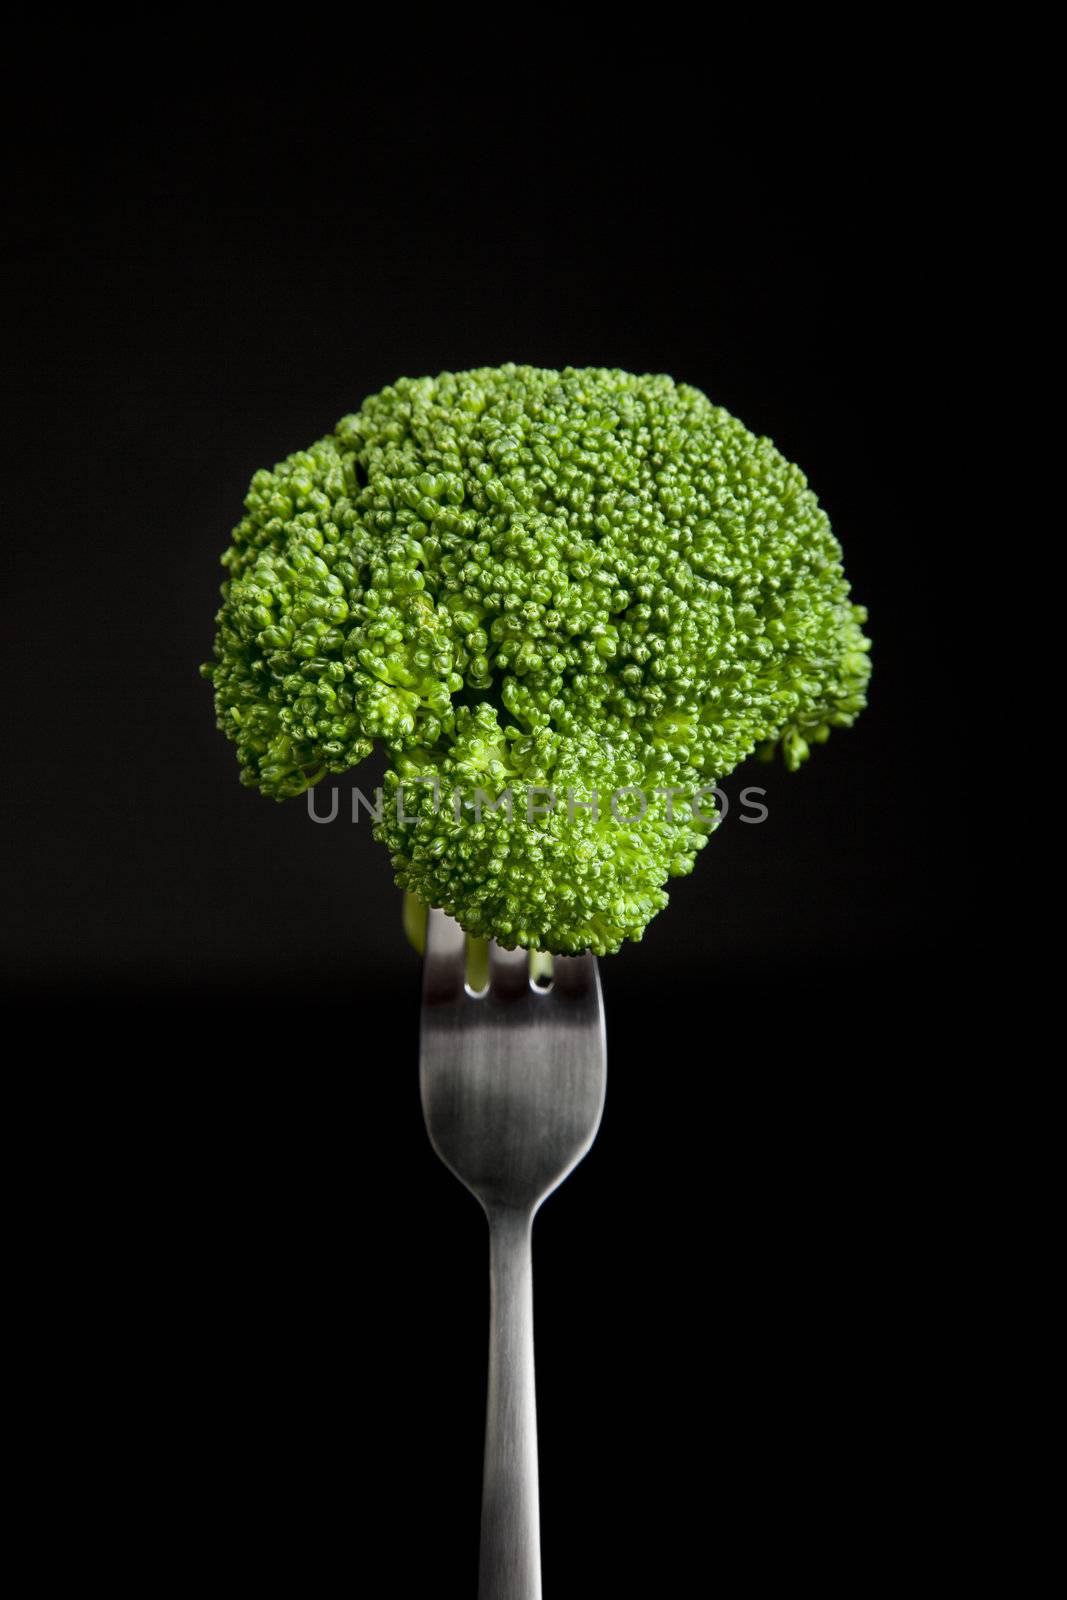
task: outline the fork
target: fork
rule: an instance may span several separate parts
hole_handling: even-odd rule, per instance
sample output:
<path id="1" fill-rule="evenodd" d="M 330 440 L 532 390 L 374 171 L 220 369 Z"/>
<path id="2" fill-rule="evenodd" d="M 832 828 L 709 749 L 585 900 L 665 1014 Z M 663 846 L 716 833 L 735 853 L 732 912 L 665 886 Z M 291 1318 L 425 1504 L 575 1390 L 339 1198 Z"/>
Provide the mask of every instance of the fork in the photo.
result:
<path id="1" fill-rule="evenodd" d="M 490 1238 L 490 1338 L 478 1600 L 542 1600 L 534 1366 L 531 1235 L 534 1216 L 545 1198 L 565 1179 L 591 1147 L 601 1119 L 606 1088 L 606 1047 L 603 1006 L 594 956 L 555 957 L 548 990 L 533 983 L 526 950 L 508 951 L 490 942 L 488 987 L 477 996 L 466 983 L 466 938 L 458 924 L 439 910 L 430 910 L 427 925 L 420 1049 L 420 1085 L 426 1129 L 438 1156 L 480 1202 L 488 1218 Z"/>

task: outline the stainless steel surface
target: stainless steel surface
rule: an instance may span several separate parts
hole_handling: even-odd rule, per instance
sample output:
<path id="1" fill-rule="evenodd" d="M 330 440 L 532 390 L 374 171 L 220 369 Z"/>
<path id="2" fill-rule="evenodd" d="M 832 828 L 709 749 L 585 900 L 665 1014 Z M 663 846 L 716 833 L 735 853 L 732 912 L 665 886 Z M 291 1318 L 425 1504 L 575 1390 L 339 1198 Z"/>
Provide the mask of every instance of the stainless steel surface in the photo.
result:
<path id="1" fill-rule="evenodd" d="M 479 1600 L 541 1600 L 541 1587 L 533 1330 L 531 1234 L 535 1211 L 589 1150 L 601 1119 L 607 1080 L 604 1017 L 596 960 L 593 956 L 555 957 L 551 988 L 546 994 L 531 985 L 526 952 L 489 947 L 489 989 L 478 998 L 467 991 L 465 935 L 454 921 L 435 909 L 429 914 L 424 972 L 420 1067 L 422 1101 L 428 1134 L 440 1158 L 484 1206 L 490 1229 L 491 1317 L 479 1587 Z"/>

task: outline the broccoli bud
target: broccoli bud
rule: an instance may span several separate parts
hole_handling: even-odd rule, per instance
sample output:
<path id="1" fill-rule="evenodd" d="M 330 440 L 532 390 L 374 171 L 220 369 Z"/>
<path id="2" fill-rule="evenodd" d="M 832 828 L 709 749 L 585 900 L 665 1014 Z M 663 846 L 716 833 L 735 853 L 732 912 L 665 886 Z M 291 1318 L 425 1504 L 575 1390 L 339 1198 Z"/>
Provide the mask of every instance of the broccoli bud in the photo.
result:
<path id="1" fill-rule="evenodd" d="M 608 953 L 641 933 L 666 902 L 666 880 L 689 871 L 716 822 L 704 802 L 688 804 L 757 750 L 797 768 L 834 727 L 849 726 L 863 707 L 870 666 L 863 608 L 851 603 L 838 544 L 801 471 L 700 392 L 667 378 L 604 370 L 547 371 L 514 366 L 396 382 L 339 422 L 333 434 L 254 478 L 229 550 L 213 663 L 202 669 L 213 682 L 219 726 L 237 746 L 242 781 L 282 800 L 359 763 L 380 740 L 389 755 L 384 813 L 374 831 L 390 850 L 399 886 L 454 915 L 473 936 L 547 951 Z"/>

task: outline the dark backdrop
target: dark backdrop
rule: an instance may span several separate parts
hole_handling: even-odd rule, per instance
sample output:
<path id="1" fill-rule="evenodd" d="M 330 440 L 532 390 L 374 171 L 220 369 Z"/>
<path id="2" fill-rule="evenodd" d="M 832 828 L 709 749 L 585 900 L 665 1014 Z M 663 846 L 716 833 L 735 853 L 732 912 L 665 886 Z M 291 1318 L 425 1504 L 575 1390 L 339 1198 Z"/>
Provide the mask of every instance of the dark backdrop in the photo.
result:
<path id="1" fill-rule="evenodd" d="M 479 1215 L 424 1142 L 416 1086 L 418 962 L 404 942 L 388 863 L 366 825 L 313 826 L 301 801 L 277 806 L 242 788 L 196 665 L 210 654 L 222 551 L 252 471 L 309 442 L 395 376 L 509 361 L 663 371 L 702 388 L 804 466 L 842 541 L 856 596 L 870 606 L 875 668 L 869 710 L 797 774 L 752 766 L 726 785 L 763 784 L 770 817 L 759 827 L 730 816 L 641 944 L 603 962 L 612 1070 L 607 1113 L 596 1149 L 539 1220 L 537 1274 L 546 1581 L 552 1595 L 677 1591 L 734 1563 L 755 1574 L 783 1561 L 847 1577 L 856 1532 L 883 1565 L 906 1498 L 884 1465 L 908 1425 L 908 1340 L 928 1288 L 915 1263 L 917 1024 L 930 995 L 930 953 L 945 931 L 927 897 L 930 831 L 921 692 L 932 668 L 913 439 L 897 419 L 916 372 L 909 313 L 928 253 L 915 163 L 895 92 L 808 78 L 792 93 L 674 47 L 621 67 L 589 58 L 474 67 L 461 47 L 372 56 L 320 30 L 267 34 L 264 58 L 236 51 L 165 74 L 101 75 L 71 53 L 61 93 L 30 92 L 14 126 L 4 291 L 7 362 L 6 574 L 5 981 L 33 1036 L 70 1039 L 69 1067 L 30 1133 L 76 1181 L 79 1206 L 62 1210 L 61 1301 L 89 1342 L 61 1366 L 73 1461 L 104 1424 L 120 1444 L 115 1482 L 150 1535 L 147 1559 L 196 1567 L 204 1533 L 223 1534 L 227 1572 L 290 1569 L 306 1589 L 386 1554 L 400 1592 L 473 1594 L 484 1372 L 485 1251 Z M 91 1531 L 100 1560 L 115 1552 L 107 1519 Z"/>

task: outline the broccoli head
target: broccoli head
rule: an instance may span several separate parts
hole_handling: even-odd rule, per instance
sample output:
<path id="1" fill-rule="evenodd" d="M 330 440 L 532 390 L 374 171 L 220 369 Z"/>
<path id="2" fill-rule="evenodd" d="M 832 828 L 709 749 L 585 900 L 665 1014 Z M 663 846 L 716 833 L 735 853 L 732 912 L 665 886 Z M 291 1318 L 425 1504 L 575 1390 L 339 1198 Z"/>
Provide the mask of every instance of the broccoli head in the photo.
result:
<path id="1" fill-rule="evenodd" d="M 254 478 L 228 551 L 214 662 L 202 669 L 213 682 L 219 726 L 237 746 L 242 781 L 282 800 L 359 763 L 380 740 L 389 759 L 378 837 L 389 847 L 399 885 L 455 916 L 473 936 L 550 951 L 614 951 L 665 906 L 667 879 L 690 871 L 716 820 L 709 791 L 751 753 L 779 749 L 794 770 L 833 727 L 849 726 L 863 706 L 870 667 L 862 607 L 851 604 L 837 540 L 800 470 L 694 387 L 613 370 L 547 370 L 512 365 L 399 382 L 368 399 L 323 439 Z"/>

